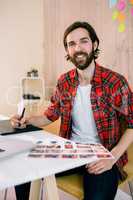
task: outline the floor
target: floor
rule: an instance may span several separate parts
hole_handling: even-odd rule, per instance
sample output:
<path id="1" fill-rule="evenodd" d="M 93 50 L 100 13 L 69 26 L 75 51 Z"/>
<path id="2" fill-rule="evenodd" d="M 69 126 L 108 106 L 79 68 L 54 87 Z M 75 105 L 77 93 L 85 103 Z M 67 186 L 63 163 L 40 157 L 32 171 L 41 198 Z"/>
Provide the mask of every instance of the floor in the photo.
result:
<path id="1" fill-rule="evenodd" d="M 130 196 L 126 193 L 119 189 L 118 188 L 117 194 L 115 200 L 132 200 L 132 197 Z M 60 192 L 60 200 L 77 200 L 77 198 L 75 198 L 61 191 Z"/>
<path id="2" fill-rule="evenodd" d="M 131 196 L 128 194 L 119 189 L 118 188 L 117 194 L 115 200 L 133 200 Z M 70 195 L 60 190 L 59 189 L 60 200 L 77 200 L 77 198 L 73 197 Z M 6 200 L 16 200 L 15 194 L 14 192 L 14 188 L 12 188 L 8 189 L 8 191 Z M 5 200 L 4 197 L 4 191 L 0 191 L 0 200 Z M 43 198 L 44 200 L 46 199 L 44 198 Z"/>

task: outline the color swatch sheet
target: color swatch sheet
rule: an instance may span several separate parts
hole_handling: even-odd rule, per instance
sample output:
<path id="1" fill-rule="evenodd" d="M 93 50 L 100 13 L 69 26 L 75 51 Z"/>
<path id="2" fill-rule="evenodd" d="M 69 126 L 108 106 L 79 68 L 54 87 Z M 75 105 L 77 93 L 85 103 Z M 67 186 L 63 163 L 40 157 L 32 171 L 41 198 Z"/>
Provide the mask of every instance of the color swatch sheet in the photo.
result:
<path id="1" fill-rule="evenodd" d="M 43 141 L 39 141 L 36 145 L 36 147 L 31 150 L 28 156 L 36 158 L 74 158 L 72 159 L 79 158 L 88 158 L 92 156 L 96 156 L 99 158 L 109 159 L 113 159 L 113 157 L 111 153 L 102 145 L 98 143 L 94 144 L 86 144 L 76 143 L 69 140 L 65 141 L 51 140 L 47 140 Z"/>

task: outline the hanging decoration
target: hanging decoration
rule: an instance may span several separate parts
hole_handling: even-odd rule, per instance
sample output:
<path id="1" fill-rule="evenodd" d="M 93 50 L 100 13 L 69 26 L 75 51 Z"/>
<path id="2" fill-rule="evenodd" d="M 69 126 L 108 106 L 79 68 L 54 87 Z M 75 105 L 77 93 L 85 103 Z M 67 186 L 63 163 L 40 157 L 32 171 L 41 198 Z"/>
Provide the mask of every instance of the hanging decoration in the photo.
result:
<path id="1" fill-rule="evenodd" d="M 109 7 L 111 8 L 115 8 L 112 15 L 112 20 L 117 20 L 118 22 L 118 31 L 120 32 L 124 32 L 126 28 L 126 18 L 125 11 L 127 6 L 129 5 L 130 7 L 130 13 L 132 17 L 133 15 L 133 0 L 109 0 Z"/>

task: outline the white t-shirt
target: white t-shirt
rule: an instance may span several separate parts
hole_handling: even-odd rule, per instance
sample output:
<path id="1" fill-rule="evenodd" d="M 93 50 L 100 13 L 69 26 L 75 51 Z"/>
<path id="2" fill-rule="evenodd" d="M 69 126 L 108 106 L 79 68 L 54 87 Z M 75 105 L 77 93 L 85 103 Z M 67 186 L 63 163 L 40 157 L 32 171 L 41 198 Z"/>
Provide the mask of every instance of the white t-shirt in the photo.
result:
<path id="1" fill-rule="evenodd" d="M 72 131 L 71 140 L 76 141 L 74 142 L 89 143 L 99 143 L 100 141 L 97 131 L 95 123 L 91 106 L 90 94 L 91 90 L 91 84 L 84 86 L 78 86 L 77 91 L 74 102 L 72 113 Z"/>

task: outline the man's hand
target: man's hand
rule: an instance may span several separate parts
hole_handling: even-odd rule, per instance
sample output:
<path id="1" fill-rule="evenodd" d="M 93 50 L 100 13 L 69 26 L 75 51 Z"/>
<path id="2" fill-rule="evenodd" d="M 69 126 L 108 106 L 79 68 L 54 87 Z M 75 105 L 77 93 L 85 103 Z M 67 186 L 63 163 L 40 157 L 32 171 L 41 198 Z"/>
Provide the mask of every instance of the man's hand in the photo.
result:
<path id="1" fill-rule="evenodd" d="M 25 128 L 28 122 L 28 119 L 24 117 L 23 117 L 21 120 L 19 115 L 15 115 L 13 116 L 12 116 L 10 120 L 11 124 L 14 128 Z"/>
<path id="2" fill-rule="evenodd" d="M 115 160 L 113 159 L 102 159 L 100 160 L 99 160 L 93 163 L 87 164 L 86 167 L 87 171 L 91 174 L 100 174 L 106 171 L 111 169 L 115 162 Z"/>
<path id="3" fill-rule="evenodd" d="M 19 115 L 14 115 L 10 120 L 13 127 L 16 128 L 24 128 L 27 126 L 25 125 L 31 124 L 38 127 L 41 127 L 49 124 L 53 122 L 49 120 L 48 120 L 46 116 L 45 115 L 31 116 L 21 118 L 21 116 Z"/>
<path id="4" fill-rule="evenodd" d="M 133 141 L 133 129 L 127 129 L 126 131 L 121 138 L 119 142 L 111 151 L 111 152 L 114 157 L 114 159 L 102 159 L 97 161 L 93 163 L 87 164 L 86 167 L 87 171 L 92 174 L 100 174 L 106 171 L 111 169 L 114 164 L 115 164 L 122 154 L 126 151 L 128 147 Z"/>

